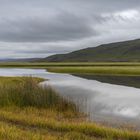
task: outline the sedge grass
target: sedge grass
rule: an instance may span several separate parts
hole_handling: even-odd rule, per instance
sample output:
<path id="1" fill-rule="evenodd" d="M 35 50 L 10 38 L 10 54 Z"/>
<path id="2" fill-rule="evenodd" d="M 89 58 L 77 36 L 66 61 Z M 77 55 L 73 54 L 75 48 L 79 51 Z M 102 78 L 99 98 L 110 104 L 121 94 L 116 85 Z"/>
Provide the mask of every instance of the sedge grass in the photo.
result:
<path id="1" fill-rule="evenodd" d="M 0 80 L 0 105 L 1 107 L 10 106 L 29 107 L 28 106 L 32 107 L 43 108 L 51 108 L 61 110 L 68 110 L 69 108 L 73 108 L 73 110 L 75 109 L 75 105 L 71 103 L 66 101 L 55 92 L 50 86 L 44 87 L 44 88 L 39 86 L 38 84 L 42 79 L 29 77 L 17 78 L 15 79 L 11 78 L 7 78 L 1 77 Z M 10 84 L 9 79 L 11 79 L 11 83 Z"/>

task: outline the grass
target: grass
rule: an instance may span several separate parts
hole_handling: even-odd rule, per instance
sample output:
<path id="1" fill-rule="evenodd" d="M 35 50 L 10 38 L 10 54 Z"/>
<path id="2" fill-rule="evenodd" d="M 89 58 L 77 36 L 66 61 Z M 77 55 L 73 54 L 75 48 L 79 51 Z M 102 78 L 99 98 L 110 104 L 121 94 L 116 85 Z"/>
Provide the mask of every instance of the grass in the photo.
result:
<path id="1" fill-rule="evenodd" d="M 126 76 L 140 76 L 140 66 L 134 66 L 136 67 L 132 66 L 96 66 L 92 67 L 94 66 L 90 67 L 92 66 L 81 67 L 77 66 L 78 67 L 50 67 L 46 69 L 51 72 L 62 73 L 78 74 L 86 74 L 101 75 L 111 75 Z"/>
<path id="2" fill-rule="evenodd" d="M 85 74 L 102 75 L 113 75 L 130 76 L 140 76 L 140 63 L 136 62 L 132 63 L 133 62 L 114 62 L 116 63 L 108 62 L 93 63 L 91 62 L 78 62 L 80 63 L 74 62 L 70 62 L 68 63 L 0 63 L 0 67 L 3 68 L 44 68 L 51 72 L 65 73 L 76 74 Z"/>
<path id="3" fill-rule="evenodd" d="M 38 83 L 44 80 L 40 78 L 24 77 L 21 78 L 19 77 L 14 78 L 10 77 L 1 77 L 0 80 L 0 107 L 11 106 L 26 107 L 31 106 L 29 107 L 46 108 L 54 108 L 59 110 L 61 109 L 66 110 L 70 108 L 74 110 L 75 106 L 69 102 L 66 101 L 55 92 L 50 86 L 44 87 L 39 86 Z"/>
<path id="4" fill-rule="evenodd" d="M 37 85 L 44 79 L 37 78 L 21 77 L 0 77 L 0 139 L 5 140 L 20 140 L 18 139 L 25 140 L 27 139 L 32 140 L 140 140 L 140 132 L 124 129 L 118 129 L 107 127 L 97 124 L 86 121 L 85 115 L 77 111 L 76 106 L 72 102 L 68 102 L 57 94 L 51 87 L 47 87 L 43 88 Z"/>
<path id="5" fill-rule="evenodd" d="M 38 68 L 43 67 L 41 68 L 48 67 L 59 67 L 66 66 L 64 67 L 69 66 L 67 67 L 72 66 L 70 67 L 77 66 L 140 66 L 140 62 L 21 62 L 23 63 L 19 62 L 0 62 L 0 67 L 23 67 Z"/>
<path id="6" fill-rule="evenodd" d="M 133 132 L 126 130 L 118 130 L 113 128 L 109 128 L 105 127 L 95 124 L 81 121 L 76 118 L 68 118 L 62 115 L 64 114 L 62 113 L 58 116 L 56 112 L 54 111 L 40 109 L 32 108 L 25 108 L 22 110 L 19 108 L 13 108 L 5 109 L 3 108 L 0 112 L 0 120 L 8 126 L 10 127 L 14 127 L 14 129 L 18 129 L 18 130 L 27 132 L 27 139 L 29 135 L 33 136 L 35 133 L 39 137 L 45 138 L 47 136 L 51 136 L 56 139 L 60 138 L 63 139 L 69 139 L 69 137 L 75 137 L 76 134 L 78 138 L 79 137 L 83 137 L 83 140 L 87 139 L 88 140 L 96 138 L 97 139 L 114 139 L 121 140 L 119 139 L 126 140 L 139 140 L 140 138 L 140 133 L 138 132 Z M 18 134 L 16 135 L 20 135 L 22 134 L 16 132 L 12 132 Z M 60 117 L 61 114 L 61 119 Z"/>

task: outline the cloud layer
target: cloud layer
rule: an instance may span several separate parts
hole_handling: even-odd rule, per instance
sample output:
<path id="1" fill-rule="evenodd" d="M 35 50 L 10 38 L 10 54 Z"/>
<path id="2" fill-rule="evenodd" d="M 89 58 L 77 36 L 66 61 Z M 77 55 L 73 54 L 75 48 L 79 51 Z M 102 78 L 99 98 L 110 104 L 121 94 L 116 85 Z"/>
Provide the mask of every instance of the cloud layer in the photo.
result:
<path id="1" fill-rule="evenodd" d="M 126 1 L 118 0 L 105 0 L 107 1 L 99 0 L 59 0 L 50 1 L 48 0 L 32 0 L 28 1 L 18 0 L 0 0 L 1 5 L 0 6 L 0 58 L 4 58 L 43 57 L 53 54 L 60 53 L 66 53 L 75 50 L 88 47 L 93 47 L 100 44 L 105 43 L 124 40 L 131 39 L 140 38 L 140 30 L 139 32 L 140 24 L 140 0 L 124 0 Z"/>

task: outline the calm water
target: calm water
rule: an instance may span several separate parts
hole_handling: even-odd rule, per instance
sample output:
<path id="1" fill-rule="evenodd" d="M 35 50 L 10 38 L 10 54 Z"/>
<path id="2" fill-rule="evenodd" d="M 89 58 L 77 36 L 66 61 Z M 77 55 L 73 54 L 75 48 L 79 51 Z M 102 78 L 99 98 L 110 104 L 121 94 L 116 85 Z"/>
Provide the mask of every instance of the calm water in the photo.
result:
<path id="1" fill-rule="evenodd" d="M 140 89 L 138 88 L 131 87 L 105 83 L 97 81 L 97 80 L 81 78 L 79 77 L 67 74 L 59 74 L 47 72 L 46 70 L 42 69 L 23 69 L 4 68 L 0 69 L 0 76 L 32 76 L 41 77 L 49 80 L 42 83 L 40 84 L 45 85 L 49 84 L 51 85 L 62 95 L 66 98 L 68 98 L 73 101 L 78 105 L 80 110 L 85 112 L 89 114 L 90 119 L 95 121 L 107 123 L 113 125 L 126 124 L 124 123 L 129 124 L 140 128 Z"/>
<path id="2" fill-rule="evenodd" d="M 121 85 L 133 87 L 140 88 L 140 76 L 113 76 L 109 75 L 111 76 L 107 75 L 87 75 L 81 74 L 83 75 L 75 75 L 75 76 L 91 80 L 95 80 L 105 83 L 109 83 L 119 85 Z"/>

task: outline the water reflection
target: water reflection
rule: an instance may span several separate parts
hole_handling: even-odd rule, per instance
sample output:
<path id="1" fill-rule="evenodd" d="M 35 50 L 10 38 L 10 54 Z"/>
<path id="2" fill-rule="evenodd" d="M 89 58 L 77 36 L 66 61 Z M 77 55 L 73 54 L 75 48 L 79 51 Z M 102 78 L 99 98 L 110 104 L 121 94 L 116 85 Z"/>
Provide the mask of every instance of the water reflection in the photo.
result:
<path id="1" fill-rule="evenodd" d="M 133 87 L 140 88 L 140 76 L 111 76 L 97 75 L 87 75 L 81 74 L 83 75 L 73 75 L 75 76 L 83 78 L 90 80 L 96 80 L 101 82 L 113 84 L 120 85 L 129 86 Z"/>
<path id="2" fill-rule="evenodd" d="M 130 123 L 130 125 L 136 125 L 137 127 L 140 126 L 140 89 L 138 88 L 131 87 L 112 84 L 111 84 L 100 82 L 96 80 L 91 80 L 67 74 L 61 74 L 51 73 L 46 71 L 42 69 L 10 69 L 6 68 L 8 69 L 0 69 L 0 75 L 3 76 L 21 76 L 30 75 L 38 77 L 41 77 L 49 80 L 42 83 L 40 84 L 44 85 L 48 84 L 52 85 L 55 89 L 57 91 L 64 97 L 74 101 L 78 106 L 80 110 L 85 112 L 88 113 L 91 120 L 104 122 L 112 124 Z"/>

